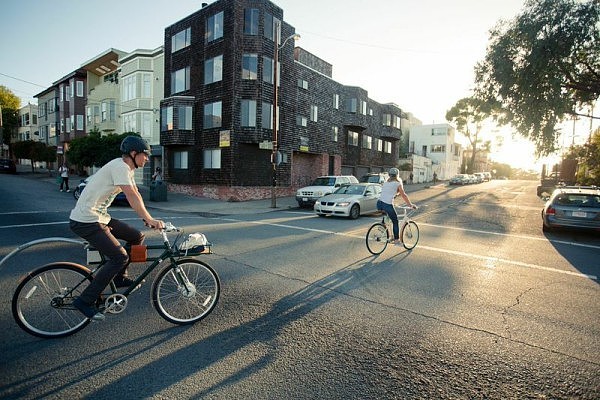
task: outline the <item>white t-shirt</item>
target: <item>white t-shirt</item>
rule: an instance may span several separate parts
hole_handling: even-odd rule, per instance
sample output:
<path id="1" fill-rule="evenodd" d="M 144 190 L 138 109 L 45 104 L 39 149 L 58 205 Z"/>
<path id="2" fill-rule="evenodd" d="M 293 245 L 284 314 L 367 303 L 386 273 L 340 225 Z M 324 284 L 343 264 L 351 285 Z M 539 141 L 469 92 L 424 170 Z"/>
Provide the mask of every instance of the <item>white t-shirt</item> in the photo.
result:
<path id="1" fill-rule="evenodd" d="M 381 194 L 379 200 L 387 204 L 393 204 L 393 200 L 398 191 L 398 187 L 403 187 L 402 181 L 399 177 L 399 181 L 388 181 L 383 183 L 382 188 Z"/>
<path id="2" fill-rule="evenodd" d="M 68 178 L 68 174 L 69 170 L 67 167 L 61 166 L 59 169 L 60 174 L 61 172 L 61 177 Z"/>
<path id="3" fill-rule="evenodd" d="M 124 162 L 122 158 L 118 158 L 109 162 L 93 175 L 89 179 L 87 184 L 70 215 L 70 219 L 80 222 L 87 223 L 91 223 L 98 222 L 107 225 L 111 218 L 107 211 L 108 208 L 118 193 L 121 192 L 120 185 L 135 186 L 134 175 L 134 171 Z"/>

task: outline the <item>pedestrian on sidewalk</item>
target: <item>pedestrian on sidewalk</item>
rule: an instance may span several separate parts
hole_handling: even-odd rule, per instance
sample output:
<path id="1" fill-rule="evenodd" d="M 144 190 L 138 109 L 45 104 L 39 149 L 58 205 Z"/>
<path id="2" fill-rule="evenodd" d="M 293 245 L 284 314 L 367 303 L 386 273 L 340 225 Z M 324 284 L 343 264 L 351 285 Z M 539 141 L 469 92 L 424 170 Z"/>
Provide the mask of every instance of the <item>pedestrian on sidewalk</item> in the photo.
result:
<path id="1" fill-rule="evenodd" d="M 152 181 L 159 182 L 160 182 L 163 180 L 162 176 L 162 172 L 160 167 L 156 167 L 155 173 L 152 176 Z"/>
<path id="2" fill-rule="evenodd" d="M 59 168 L 58 172 L 59 171 L 61 179 L 60 184 L 60 191 L 63 192 L 63 185 L 66 191 L 66 192 L 70 192 L 69 185 L 68 180 L 69 182 L 69 169 L 65 162 Z"/>

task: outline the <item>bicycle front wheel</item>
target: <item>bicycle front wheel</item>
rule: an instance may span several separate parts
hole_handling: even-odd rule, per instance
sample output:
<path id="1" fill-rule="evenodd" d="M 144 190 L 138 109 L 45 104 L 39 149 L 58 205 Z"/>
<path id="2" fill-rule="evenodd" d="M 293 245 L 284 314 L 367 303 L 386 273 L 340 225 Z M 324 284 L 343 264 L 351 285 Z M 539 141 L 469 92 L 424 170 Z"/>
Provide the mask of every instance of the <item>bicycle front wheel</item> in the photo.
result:
<path id="1" fill-rule="evenodd" d="M 42 267 L 30 273 L 22 279 L 15 291 L 12 301 L 12 313 L 15 320 L 20 327 L 28 333 L 35 336 L 45 338 L 56 338 L 68 336 L 77 332 L 89 324 L 90 320 L 86 317 L 72 305 L 73 299 L 79 295 L 89 284 L 92 278 L 88 269 L 80 265 L 71 263 L 54 263 Z"/>
<path id="2" fill-rule="evenodd" d="M 160 271 L 153 285 L 152 296 L 153 305 L 161 317 L 172 323 L 182 325 L 194 323 L 206 317 L 216 306 L 220 293 L 220 282 L 217 274 L 208 264 L 194 259 L 179 260 L 174 264 Z"/>
<path id="3" fill-rule="evenodd" d="M 376 223 L 371 226 L 368 231 L 366 237 L 366 245 L 368 250 L 374 255 L 380 254 L 384 251 L 387 246 L 389 239 L 389 233 L 385 225 L 381 223 Z"/>
<path id="4" fill-rule="evenodd" d="M 417 245 L 419 238 L 419 229 L 417 224 L 413 221 L 408 221 L 402 228 L 401 236 L 403 243 L 404 247 L 409 250 L 413 249 Z"/>

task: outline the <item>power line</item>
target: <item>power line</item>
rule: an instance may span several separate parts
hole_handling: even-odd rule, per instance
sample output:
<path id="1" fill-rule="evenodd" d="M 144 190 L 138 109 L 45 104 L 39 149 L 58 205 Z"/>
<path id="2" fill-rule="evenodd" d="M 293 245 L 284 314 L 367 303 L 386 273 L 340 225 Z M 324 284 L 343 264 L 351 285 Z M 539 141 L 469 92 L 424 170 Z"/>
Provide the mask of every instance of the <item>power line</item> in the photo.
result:
<path id="1" fill-rule="evenodd" d="M 5 74 L 1 72 L 0 71 L 0 75 L 13 79 L 19 81 L 36 86 L 43 88 L 47 88 L 47 86 L 42 85 L 35 83 L 22 79 Z"/>

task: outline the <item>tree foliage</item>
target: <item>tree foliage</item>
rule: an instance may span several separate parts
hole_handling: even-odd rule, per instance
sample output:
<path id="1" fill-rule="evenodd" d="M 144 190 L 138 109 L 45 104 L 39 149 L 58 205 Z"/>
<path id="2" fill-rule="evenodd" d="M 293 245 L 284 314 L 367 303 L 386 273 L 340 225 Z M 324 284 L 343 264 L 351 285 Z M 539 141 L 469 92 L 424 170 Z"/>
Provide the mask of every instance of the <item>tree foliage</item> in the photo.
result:
<path id="1" fill-rule="evenodd" d="M 13 155 L 17 158 L 31 160 L 32 172 L 35 170 L 35 162 L 54 162 L 56 159 L 56 146 L 49 146 L 42 142 L 28 140 L 26 141 L 19 141 L 12 144 Z"/>
<path id="2" fill-rule="evenodd" d="M 572 146 L 565 158 L 573 158 L 578 160 L 578 169 L 576 177 L 577 183 L 583 185 L 593 185 L 600 186 L 600 128 L 594 132 L 589 141 L 582 145 Z"/>
<path id="3" fill-rule="evenodd" d="M 78 165 L 81 170 L 84 167 L 101 167 L 108 162 L 115 158 L 121 156 L 120 147 L 121 141 L 127 136 L 133 135 L 130 133 L 124 133 L 119 135 L 111 134 L 105 136 L 101 136 L 100 132 L 96 130 L 92 130 L 88 135 L 74 139 L 70 142 L 69 149 L 66 156 L 70 164 Z"/>
<path id="4" fill-rule="evenodd" d="M 20 107 L 20 100 L 14 93 L 4 86 L 0 85 L 0 102 L 2 125 L 2 143 L 11 146 L 11 134 L 18 128 L 18 111 Z"/>
<path id="5" fill-rule="evenodd" d="M 476 156 L 477 152 L 483 150 L 489 150 L 490 146 L 489 140 L 487 143 L 482 143 L 480 136 L 483 122 L 491 116 L 491 109 L 490 104 L 475 97 L 462 98 L 447 112 L 445 117 L 447 121 L 452 122 L 456 125 L 457 130 L 467 138 L 470 144 L 472 151 L 471 157 L 467 165 L 466 173 L 473 173 Z M 477 145 L 483 144 L 478 150 Z"/>
<path id="6" fill-rule="evenodd" d="M 600 2 L 596 0 L 527 0 L 521 14 L 511 21 L 501 21 L 492 29 L 485 59 L 476 65 L 476 96 L 495 104 L 501 112 L 500 123 L 512 124 L 520 134 L 535 143 L 537 155 L 549 155 L 557 149 L 558 130 L 557 125 L 600 97 Z"/>

